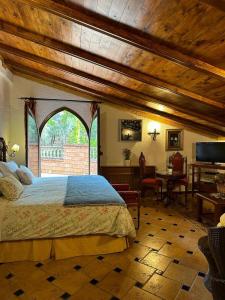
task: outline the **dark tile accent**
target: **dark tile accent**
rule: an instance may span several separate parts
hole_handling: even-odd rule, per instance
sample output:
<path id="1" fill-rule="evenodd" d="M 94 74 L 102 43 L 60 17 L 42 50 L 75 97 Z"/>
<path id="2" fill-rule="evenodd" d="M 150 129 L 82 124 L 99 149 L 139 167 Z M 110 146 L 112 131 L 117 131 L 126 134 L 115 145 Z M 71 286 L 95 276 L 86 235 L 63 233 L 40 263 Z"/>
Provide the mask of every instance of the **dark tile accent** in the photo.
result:
<path id="1" fill-rule="evenodd" d="M 152 224 L 148 222 L 145 224 L 149 225 Z"/>
<path id="2" fill-rule="evenodd" d="M 96 285 L 99 281 L 95 279 L 93 279 L 89 282 L 93 285 Z"/>
<path id="3" fill-rule="evenodd" d="M 136 287 L 141 288 L 143 287 L 143 284 L 137 281 L 135 284 Z"/>
<path id="4" fill-rule="evenodd" d="M 176 223 L 174 223 L 173 226 L 178 226 L 178 224 Z"/>
<path id="5" fill-rule="evenodd" d="M 97 259 L 99 260 L 103 260 L 105 258 L 102 256 L 98 256 Z"/>
<path id="6" fill-rule="evenodd" d="M 159 275 L 163 275 L 163 271 L 158 269 L 157 268 L 156 273 Z"/>
<path id="7" fill-rule="evenodd" d="M 24 291 L 22 289 L 18 289 L 15 293 L 14 291 L 14 295 L 16 295 L 18 297 L 23 294 L 24 294 Z"/>
<path id="8" fill-rule="evenodd" d="M 173 244 L 169 241 L 165 242 L 169 245 L 171 245 Z"/>
<path id="9" fill-rule="evenodd" d="M 189 231 L 194 232 L 197 230 L 192 229 Z"/>
<path id="10" fill-rule="evenodd" d="M 158 250 L 154 248 L 151 248 L 153 252 L 158 252 Z"/>
<path id="11" fill-rule="evenodd" d="M 47 281 L 52 282 L 56 279 L 54 276 L 49 276 L 47 279 Z"/>
<path id="12" fill-rule="evenodd" d="M 135 240 L 134 243 L 139 243 L 141 241 Z"/>
<path id="13" fill-rule="evenodd" d="M 139 262 L 139 258 L 137 256 L 134 260 L 134 261 Z"/>
<path id="14" fill-rule="evenodd" d="M 163 228 L 160 229 L 163 231 L 167 231 L 167 229 Z"/>
<path id="15" fill-rule="evenodd" d="M 184 238 L 184 236 L 183 235 L 179 235 L 180 238 Z"/>
<path id="16" fill-rule="evenodd" d="M 134 217 L 132 218 L 135 220 L 138 218 Z"/>
<path id="17" fill-rule="evenodd" d="M 178 264 L 179 264 L 179 260 L 175 259 L 174 258 L 173 263 Z"/>
<path id="18" fill-rule="evenodd" d="M 39 262 L 40 263 L 38 263 L 34 266 L 38 267 L 38 268 L 43 266 L 43 264 Z"/>
<path id="19" fill-rule="evenodd" d="M 79 269 L 80 271 L 81 267 L 80 265 L 76 265 L 75 264 L 74 269 L 78 271 Z"/>
<path id="20" fill-rule="evenodd" d="M 148 215 L 148 213 L 146 213 L 143 215 Z"/>
<path id="21" fill-rule="evenodd" d="M 152 234 L 148 234 L 148 236 L 153 237 L 155 236 Z"/>
<path id="22" fill-rule="evenodd" d="M 114 269 L 115 272 L 119 273 L 123 270 L 121 268 L 117 267 Z"/>
<path id="23" fill-rule="evenodd" d="M 8 275 L 4 278 L 8 279 L 12 278 L 14 275 L 11 273 L 7 274 Z"/>
<path id="24" fill-rule="evenodd" d="M 162 220 L 162 218 L 158 218 L 158 220 Z"/>
<path id="25" fill-rule="evenodd" d="M 120 300 L 120 299 L 114 296 L 109 299 L 111 300 Z"/>
<path id="26" fill-rule="evenodd" d="M 69 293 L 65 292 L 64 294 L 59 297 L 63 299 L 65 299 L 63 300 L 69 299 L 71 295 Z"/>
<path id="27" fill-rule="evenodd" d="M 203 277 L 203 279 L 206 275 L 206 274 L 202 272 L 198 272 L 198 276 Z"/>
<path id="28" fill-rule="evenodd" d="M 184 284 L 185 285 L 182 285 L 181 289 L 186 290 L 184 291 L 189 291 L 190 290 L 190 286 L 188 286 Z"/>
<path id="29" fill-rule="evenodd" d="M 174 216 L 171 214 L 167 215 L 170 216 Z"/>
<path id="30" fill-rule="evenodd" d="M 193 253 L 194 252 L 189 250 L 185 252 L 187 252 L 187 253 L 192 255 Z"/>

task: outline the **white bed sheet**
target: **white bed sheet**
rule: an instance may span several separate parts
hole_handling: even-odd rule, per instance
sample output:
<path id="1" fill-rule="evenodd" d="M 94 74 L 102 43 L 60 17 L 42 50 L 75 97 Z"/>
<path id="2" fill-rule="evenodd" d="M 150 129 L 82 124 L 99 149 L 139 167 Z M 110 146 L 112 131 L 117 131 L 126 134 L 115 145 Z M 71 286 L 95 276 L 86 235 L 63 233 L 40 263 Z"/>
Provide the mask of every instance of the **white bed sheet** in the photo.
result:
<path id="1" fill-rule="evenodd" d="M 33 184 L 25 187 L 24 191 L 20 198 L 16 201 L 9 201 L 0 196 L 0 241 L 7 241 L 18 240 L 59 237 L 77 235 L 100 234 L 105 234 L 119 236 L 126 236 L 135 237 L 136 233 L 132 219 L 127 207 L 110 205 L 106 206 L 97 206 L 67 207 L 63 206 L 64 199 L 66 191 L 67 177 L 49 177 L 47 178 L 35 178 Z"/>

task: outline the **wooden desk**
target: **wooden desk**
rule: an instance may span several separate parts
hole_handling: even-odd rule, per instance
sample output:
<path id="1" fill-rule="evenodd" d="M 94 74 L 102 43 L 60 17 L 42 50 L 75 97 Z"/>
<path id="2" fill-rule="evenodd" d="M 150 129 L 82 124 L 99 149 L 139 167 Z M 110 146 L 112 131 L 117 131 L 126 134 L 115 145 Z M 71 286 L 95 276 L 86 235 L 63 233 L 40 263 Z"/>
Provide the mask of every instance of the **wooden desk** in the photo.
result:
<path id="1" fill-rule="evenodd" d="M 192 172 L 192 196 L 193 196 L 195 191 L 198 192 L 208 192 L 208 193 L 212 192 L 216 192 L 216 184 L 210 183 L 205 182 L 204 184 L 201 178 L 202 169 L 219 170 L 225 170 L 225 165 L 210 164 L 202 163 L 196 163 L 198 162 L 191 164 Z M 195 175 L 197 175 L 197 183 L 195 180 Z"/>
<path id="2" fill-rule="evenodd" d="M 101 166 L 100 169 L 100 175 L 104 176 L 110 183 L 127 183 L 130 185 L 131 189 L 140 189 L 140 170 L 139 166 Z M 146 166 L 146 173 L 152 176 L 153 177 L 155 173 L 155 166 Z"/>
<path id="3" fill-rule="evenodd" d="M 215 209 L 214 214 L 214 225 L 218 225 L 216 224 L 219 223 L 220 217 L 225 211 L 225 200 L 220 198 L 216 198 L 213 194 L 204 194 L 198 193 L 196 194 L 197 198 L 197 215 L 198 221 L 202 222 L 203 208 L 203 201 L 207 201 L 214 205 Z"/>

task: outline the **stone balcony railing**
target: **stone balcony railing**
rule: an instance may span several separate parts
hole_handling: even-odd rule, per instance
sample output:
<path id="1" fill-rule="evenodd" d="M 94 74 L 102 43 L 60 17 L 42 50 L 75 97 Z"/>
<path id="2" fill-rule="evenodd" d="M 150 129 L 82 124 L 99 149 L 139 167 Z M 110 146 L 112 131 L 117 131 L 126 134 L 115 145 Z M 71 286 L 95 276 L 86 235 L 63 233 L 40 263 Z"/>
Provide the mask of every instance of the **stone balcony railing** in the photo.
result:
<path id="1" fill-rule="evenodd" d="M 40 147 L 41 159 L 63 159 L 64 157 L 64 147 L 62 146 L 42 146 Z"/>

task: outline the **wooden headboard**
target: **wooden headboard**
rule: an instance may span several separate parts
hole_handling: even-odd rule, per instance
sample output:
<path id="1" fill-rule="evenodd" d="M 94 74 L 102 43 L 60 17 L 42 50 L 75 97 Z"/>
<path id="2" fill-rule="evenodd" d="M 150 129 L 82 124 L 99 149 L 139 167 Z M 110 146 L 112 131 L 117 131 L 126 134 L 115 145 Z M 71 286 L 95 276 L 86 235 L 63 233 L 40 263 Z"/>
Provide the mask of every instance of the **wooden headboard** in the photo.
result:
<path id="1" fill-rule="evenodd" d="M 6 158 L 7 148 L 4 138 L 0 137 L 0 161 L 6 162 Z"/>

